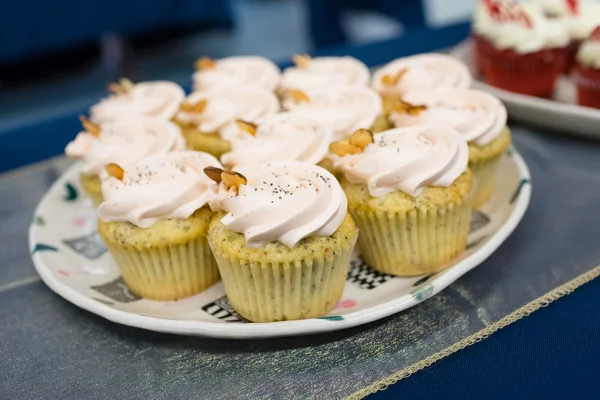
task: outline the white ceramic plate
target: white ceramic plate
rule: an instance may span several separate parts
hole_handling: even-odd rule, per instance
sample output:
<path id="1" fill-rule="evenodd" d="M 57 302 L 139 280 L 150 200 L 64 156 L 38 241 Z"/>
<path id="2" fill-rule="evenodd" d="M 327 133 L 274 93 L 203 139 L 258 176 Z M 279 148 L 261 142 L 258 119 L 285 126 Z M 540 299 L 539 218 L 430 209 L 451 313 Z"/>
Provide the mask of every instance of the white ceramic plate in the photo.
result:
<path id="1" fill-rule="evenodd" d="M 582 106 L 576 105 L 576 88 L 571 78 L 564 76 L 558 82 L 553 99 L 546 99 L 514 93 L 493 87 L 480 80 L 480 74 L 475 65 L 471 40 L 467 40 L 456 47 L 451 54 L 465 63 L 475 78 L 473 85 L 474 88 L 486 91 L 495 95 L 503 101 L 507 108 L 511 119 L 532 125 L 548 129 L 577 135 L 600 138 L 600 110 Z"/>
<path id="2" fill-rule="evenodd" d="M 376 272 L 357 259 L 352 261 L 343 296 L 336 308 L 329 316 L 323 318 L 272 323 L 247 323 L 235 312 L 227 300 L 221 283 L 216 284 L 201 294 L 175 302 L 160 302 L 140 299 L 131 293 L 121 279 L 113 260 L 97 234 L 95 212 L 79 186 L 79 165 L 74 165 L 59 178 L 44 197 L 37 208 L 30 230 L 29 241 L 34 264 L 43 281 L 54 291 L 77 306 L 117 323 L 162 332 L 229 338 L 250 338 L 308 334 L 344 329 L 380 319 L 413 306 L 438 293 L 461 276 L 485 260 L 513 231 L 524 214 L 529 202 L 531 189 L 529 171 L 524 161 L 514 149 L 510 149 L 502 161 L 498 189 L 489 203 L 472 217 L 468 249 L 462 258 L 443 271 L 430 276 L 411 278 L 400 278 Z"/>

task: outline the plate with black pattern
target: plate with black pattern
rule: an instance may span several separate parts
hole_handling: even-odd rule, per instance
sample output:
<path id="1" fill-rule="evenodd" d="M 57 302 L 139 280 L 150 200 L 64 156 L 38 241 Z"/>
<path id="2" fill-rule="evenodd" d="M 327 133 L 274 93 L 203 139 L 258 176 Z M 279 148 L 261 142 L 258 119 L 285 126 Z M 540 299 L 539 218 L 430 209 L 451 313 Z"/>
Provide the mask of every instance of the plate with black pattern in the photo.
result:
<path id="1" fill-rule="evenodd" d="M 472 215 L 467 251 L 444 270 L 428 276 L 401 278 L 375 271 L 363 262 L 358 255 L 351 262 L 343 295 L 333 311 L 323 318 L 267 323 L 251 323 L 236 313 L 228 300 L 221 281 L 199 294 L 179 301 L 163 302 L 141 299 L 129 290 L 97 232 L 97 220 L 92 204 L 83 193 L 78 180 L 80 164 L 75 164 L 56 181 L 37 207 L 29 234 L 30 249 L 37 272 L 50 288 L 65 299 L 82 308 L 117 323 L 160 332 L 227 338 L 253 338 L 311 334 L 348 328 L 377 320 L 419 304 L 438 293 L 471 269 L 485 261 L 515 229 L 528 207 L 531 190 L 530 176 L 525 161 L 512 147 L 503 158 L 500 168 L 497 189 L 492 198 L 483 208 Z"/>

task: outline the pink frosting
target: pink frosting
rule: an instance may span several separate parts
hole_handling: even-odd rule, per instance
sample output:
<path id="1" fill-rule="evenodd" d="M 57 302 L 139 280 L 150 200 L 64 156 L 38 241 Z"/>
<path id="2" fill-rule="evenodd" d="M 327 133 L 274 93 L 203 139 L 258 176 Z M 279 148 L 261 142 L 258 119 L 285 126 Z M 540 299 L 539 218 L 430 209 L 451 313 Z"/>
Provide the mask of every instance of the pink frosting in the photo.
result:
<path id="1" fill-rule="evenodd" d="M 319 57 L 311 59 L 306 68 L 292 67 L 286 69 L 283 73 L 280 88 L 283 92 L 290 89 L 304 89 L 312 87 L 337 86 L 340 85 L 363 86 L 367 86 L 370 78 L 370 73 L 365 64 L 358 60 L 348 56 L 343 57 Z"/>
<path id="2" fill-rule="evenodd" d="M 274 91 L 279 84 L 281 73 L 278 67 L 271 61 L 263 57 L 249 56 L 237 56 L 216 60 L 214 68 L 204 70 L 196 71 L 193 76 L 195 91 L 200 91 L 218 88 L 253 84 L 261 86 L 270 91 Z"/>
<path id="3" fill-rule="evenodd" d="M 433 125 L 424 125 L 411 127 L 391 129 L 375 135 L 375 143 L 368 145 L 362 153 L 338 158 L 335 166 L 342 172 L 350 183 L 365 183 L 372 197 L 380 197 L 399 190 L 413 197 L 417 197 L 425 187 L 431 186 L 448 187 L 467 169 L 468 159 L 468 148 L 467 143 L 461 135 L 452 129 Z"/>

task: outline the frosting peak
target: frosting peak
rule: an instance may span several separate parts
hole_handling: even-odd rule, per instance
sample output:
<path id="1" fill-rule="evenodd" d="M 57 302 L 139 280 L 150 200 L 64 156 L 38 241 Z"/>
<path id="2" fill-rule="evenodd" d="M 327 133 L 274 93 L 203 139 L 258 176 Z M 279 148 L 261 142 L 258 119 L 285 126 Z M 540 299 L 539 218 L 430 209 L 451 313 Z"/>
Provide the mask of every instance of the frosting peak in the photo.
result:
<path id="1" fill-rule="evenodd" d="M 275 240 L 291 248 L 304 238 L 311 236 L 330 236 L 339 228 L 346 214 L 347 202 L 344 192 L 335 178 L 328 172 L 322 168 L 311 164 L 298 162 L 283 162 L 245 167 L 239 171 L 247 178 L 247 185 L 241 185 L 237 196 L 231 196 L 228 191 L 218 191 L 224 198 L 212 204 L 218 209 L 222 209 L 228 213 L 221 221 L 228 229 L 244 234 L 248 247 L 258 247 Z"/>
<path id="2" fill-rule="evenodd" d="M 210 133 L 219 132 L 228 140 L 227 134 L 233 129 L 233 133 L 237 132 L 235 123 L 237 119 L 255 123 L 259 122 L 262 117 L 276 113 L 280 110 L 279 101 L 273 92 L 256 85 L 246 86 L 222 88 L 204 92 L 195 92 L 187 97 L 186 103 L 193 104 L 206 100 L 206 105 L 201 112 L 194 112 L 180 111 L 177 115 L 177 119 L 183 123 L 197 125 L 201 132 Z"/>
<path id="3" fill-rule="evenodd" d="M 374 135 L 374 143 L 367 145 L 362 153 L 341 157 L 336 162 L 336 168 L 345 174 L 346 179 L 351 183 L 365 183 L 372 197 L 381 197 L 399 190 L 415 198 L 428 186 L 448 187 L 467 169 L 468 159 L 468 149 L 466 141 L 455 130 L 433 125 L 423 125 L 413 127 L 393 129 Z"/>
<path id="4" fill-rule="evenodd" d="M 99 131 L 97 135 L 86 131 L 80 132 L 74 140 L 68 144 L 65 151 L 68 156 L 83 161 L 82 172 L 91 175 L 100 175 L 106 165 L 112 163 L 125 167 L 137 162 L 143 158 L 153 155 L 174 151 L 180 151 L 185 149 L 185 141 L 178 126 L 170 121 L 155 117 L 142 117 L 138 118 L 130 118 L 104 124 L 99 127 Z"/>
<path id="5" fill-rule="evenodd" d="M 209 202 L 209 190 L 215 183 L 204 174 L 204 168 L 209 166 L 222 167 L 217 159 L 209 154 L 200 152 L 185 151 L 158 155 L 142 160 L 134 166 L 124 169 L 122 180 L 111 176 L 102 183 L 102 190 L 104 201 L 98 208 L 98 217 L 105 221 L 126 221 L 143 228 L 148 228 L 158 221 L 166 219 L 185 219 Z"/>
<path id="6" fill-rule="evenodd" d="M 103 123 L 134 116 L 138 117 L 145 116 L 156 117 L 169 120 L 173 118 L 185 96 L 183 89 L 175 83 L 164 81 L 155 81 L 151 82 L 141 82 L 134 85 L 121 93 L 113 95 L 102 100 L 91 108 L 90 112 L 91 116 L 91 120 L 97 123 Z"/>
<path id="7" fill-rule="evenodd" d="M 284 92 L 291 89 L 304 89 L 312 87 L 325 87 L 341 85 L 362 86 L 367 86 L 370 78 L 370 74 L 368 69 L 365 64 L 358 60 L 348 56 L 343 57 L 328 57 L 304 58 L 304 65 L 285 69 L 283 73 L 280 88 Z"/>
<path id="8" fill-rule="evenodd" d="M 282 161 L 303 161 L 315 164 L 321 161 L 327 154 L 332 135 L 331 130 L 320 125 L 312 119 L 299 114 L 291 113 L 281 113 L 265 117 L 258 126 L 254 135 L 246 134 L 239 128 L 239 138 L 231 141 L 232 151 L 223 155 L 221 159 L 224 165 L 235 167 L 243 165 Z"/>
<path id="9" fill-rule="evenodd" d="M 279 68 L 271 61 L 263 57 L 251 56 L 237 56 L 216 60 L 210 68 L 202 69 L 195 72 L 193 76 L 195 92 L 217 88 L 248 85 L 255 84 L 273 92 L 277 88 L 281 75 Z"/>
<path id="10" fill-rule="evenodd" d="M 507 118 L 507 111 L 503 104 L 494 96 L 478 90 L 462 89 L 443 89 L 439 90 L 424 90 L 411 92 L 404 96 L 404 100 L 415 105 L 425 105 L 426 107 L 423 111 L 414 114 L 399 112 L 392 112 L 391 117 L 397 127 L 434 124 L 452 128 L 461 134 L 467 142 L 472 142 L 479 146 L 483 146 L 489 143 L 499 135 L 506 126 Z"/>
<path id="11" fill-rule="evenodd" d="M 377 91 L 385 95 L 401 95 L 414 90 L 452 87 L 465 88 L 471 86 L 472 78 L 468 69 L 462 62 L 448 55 L 429 53 L 396 59 L 378 70 L 374 73 L 372 84 Z"/>
<path id="12" fill-rule="evenodd" d="M 308 88 L 302 91 L 303 98 L 299 99 L 294 96 L 288 95 L 284 98 L 283 104 L 284 108 L 290 110 L 294 113 L 312 119 L 329 128 L 333 132 L 332 141 L 341 140 L 351 135 L 355 130 L 364 128 L 369 130 L 383 110 L 382 99 L 376 91 L 368 87 L 350 86 L 333 86 L 318 88 Z"/>

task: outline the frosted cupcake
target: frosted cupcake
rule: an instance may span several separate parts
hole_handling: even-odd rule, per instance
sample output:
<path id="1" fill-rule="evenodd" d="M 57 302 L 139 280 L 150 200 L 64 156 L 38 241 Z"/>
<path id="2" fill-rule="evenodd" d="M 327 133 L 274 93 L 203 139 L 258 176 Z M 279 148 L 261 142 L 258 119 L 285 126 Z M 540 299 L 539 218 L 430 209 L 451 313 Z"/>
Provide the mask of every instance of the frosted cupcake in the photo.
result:
<path id="1" fill-rule="evenodd" d="M 279 84 L 281 73 L 278 67 L 271 61 L 263 57 L 251 56 L 236 56 L 215 60 L 205 57 L 199 59 L 196 63 L 196 71 L 193 76 L 194 88 L 195 91 L 203 91 L 226 87 L 252 85 L 258 85 L 270 91 L 275 91 Z"/>
<path id="2" fill-rule="evenodd" d="M 96 207 L 102 202 L 101 181 L 100 176 L 107 164 L 115 163 L 125 168 L 136 163 L 146 157 L 158 154 L 162 154 L 172 151 L 180 151 L 185 149 L 185 141 L 178 126 L 170 121 L 156 117 L 127 118 L 119 121 L 106 123 L 101 126 L 95 124 L 82 117 L 84 131 L 80 132 L 73 141 L 68 144 L 65 151 L 68 156 L 80 160 L 82 164 L 80 177 L 83 188 Z"/>
<path id="3" fill-rule="evenodd" d="M 600 25 L 592 34 L 588 40 L 583 43 L 577 55 L 577 64 L 575 68 L 575 77 L 578 89 L 578 103 L 581 105 L 596 108 L 600 108 Z"/>
<path id="4" fill-rule="evenodd" d="M 506 125 L 507 119 L 507 112 L 505 107 L 496 97 L 480 91 L 467 89 L 444 89 L 440 90 L 425 90 L 412 92 L 403 97 L 406 101 L 398 104 L 390 116 L 396 127 L 435 124 L 455 129 L 469 144 L 469 167 L 473 173 L 475 184 L 475 191 L 473 197 L 473 208 L 477 209 L 487 202 L 493 193 L 500 163 L 503 154 L 510 145 L 511 141 L 510 131 Z"/>
<path id="5" fill-rule="evenodd" d="M 322 161 L 327 155 L 332 136 L 331 130 L 315 121 L 302 115 L 284 112 L 265 117 L 258 126 L 242 121 L 238 121 L 239 137 L 231 141 L 232 150 L 221 157 L 221 161 L 225 166 L 235 169 L 242 166 L 282 161 L 299 161 L 316 164 Z"/>
<path id="6" fill-rule="evenodd" d="M 228 183 L 223 178 L 218 195 L 210 206 L 225 211 L 221 214 L 212 221 L 209 230 L 209 243 L 217 261 L 227 296 L 238 313 L 253 322 L 268 322 L 323 317 L 332 310 L 341 297 L 345 284 L 349 263 L 358 232 L 351 217 L 347 213 L 347 200 L 339 184 L 332 175 L 320 167 L 306 163 L 288 162 L 252 166 L 241 171 L 249 178 L 238 177 L 238 182 Z"/>
<path id="7" fill-rule="evenodd" d="M 368 86 L 370 77 L 370 73 L 365 64 L 358 60 L 349 56 L 341 57 L 318 57 L 314 58 L 304 55 L 297 55 L 293 57 L 295 65 L 284 70 L 280 84 L 280 90 L 282 94 L 290 90 L 303 90 L 313 87 L 319 88 L 324 87 L 345 85 L 356 86 Z"/>
<path id="8" fill-rule="evenodd" d="M 90 118 L 92 122 L 100 124 L 130 117 L 141 117 L 145 116 L 161 118 L 167 120 L 172 119 L 178 111 L 181 103 L 185 99 L 185 94 L 182 88 L 174 83 L 166 81 L 142 82 L 135 84 L 126 79 L 122 79 L 119 83 L 109 85 L 109 89 L 113 95 L 100 101 L 99 103 L 91 107 L 90 114 Z"/>
<path id="9" fill-rule="evenodd" d="M 379 69 L 373 74 L 372 87 L 385 97 L 395 99 L 413 90 L 420 89 L 447 88 L 467 88 L 472 84 L 472 78 L 470 72 L 462 62 L 448 55 L 430 53 L 396 59 Z"/>
<path id="10" fill-rule="evenodd" d="M 231 150 L 230 139 L 235 138 L 239 131 L 236 125 L 238 119 L 255 124 L 265 117 L 279 112 L 280 108 L 279 101 L 275 94 L 259 86 L 253 85 L 227 88 L 203 92 L 195 92 L 188 96 L 176 117 L 176 121 L 181 127 L 189 147 L 195 150 L 207 152 L 218 157 Z"/>
<path id="11" fill-rule="evenodd" d="M 499 88 L 518 93 L 541 97 L 550 97 L 553 93 L 556 80 L 563 70 L 566 60 L 566 47 L 569 42 L 569 35 L 565 26 L 557 21 L 547 19 L 536 5 L 531 3 L 521 4 L 505 1 L 493 0 L 481 2 L 476 10 L 473 25 L 473 33 L 477 61 L 480 70 L 488 83 Z"/>
<path id="12" fill-rule="evenodd" d="M 348 198 L 348 208 L 361 232 L 358 241 L 363 259 L 376 270 L 393 275 L 406 276 L 429 274 L 442 269 L 462 254 L 466 246 L 472 203 L 471 198 L 472 176 L 468 166 L 468 146 L 463 137 L 452 129 L 436 126 L 417 126 L 387 130 L 373 137 L 366 131 L 359 131 L 351 137 L 349 145 L 341 143 L 331 148 L 341 156 L 336 165 L 344 175 L 342 186 Z"/>
<path id="13" fill-rule="evenodd" d="M 574 66 L 578 50 L 583 41 L 587 39 L 595 28 L 600 25 L 600 3 L 590 0 L 527 0 L 537 5 L 543 11 L 546 16 L 565 26 L 569 34 L 570 40 L 567 50 L 567 58 L 564 71 L 568 73 Z"/>
<path id="14" fill-rule="evenodd" d="M 202 170 L 209 166 L 220 168 L 218 160 L 209 154 L 198 152 L 175 152 L 147 158 L 124 170 L 114 163 L 106 167 L 110 177 L 102 183 L 102 189 L 105 200 L 98 208 L 98 231 L 114 259 L 125 282 L 133 293 L 144 298 L 164 301 L 177 300 L 203 291 L 219 280 L 218 270 L 206 239 L 209 223 L 214 215 L 206 205 L 209 199 L 209 190 L 213 183 Z"/>

